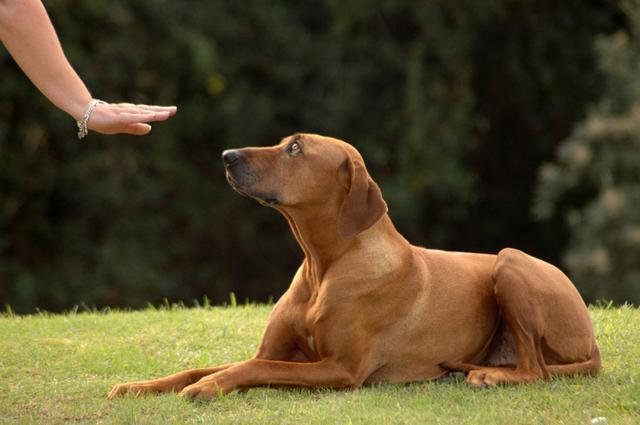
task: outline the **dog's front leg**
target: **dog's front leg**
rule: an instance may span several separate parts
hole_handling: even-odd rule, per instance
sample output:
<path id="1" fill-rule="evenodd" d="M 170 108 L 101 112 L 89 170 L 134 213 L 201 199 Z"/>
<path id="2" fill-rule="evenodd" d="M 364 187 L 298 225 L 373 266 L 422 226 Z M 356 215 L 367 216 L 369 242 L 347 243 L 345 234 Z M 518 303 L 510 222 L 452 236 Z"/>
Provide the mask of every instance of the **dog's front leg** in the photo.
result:
<path id="1" fill-rule="evenodd" d="M 128 393 L 138 396 L 153 393 L 159 393 L 179 391 L 191 384 L 195 383 L 204 377 L 221 371 L 231 367 L 239 363 L 232 363 L 210 368 L 202 368 L 182 371 L 165 377 L 151 380 L 124 383 L 115 385 L 108 395 L 108 399 L 114 399 L 114 398 Z"/>
<path id="2" fill-rule="evenodd" d="M 246 389 L 252 387 L 273 385 L 274 386 L 319 387 L 332 388 L 354 388 L 360 385 L 364 379 L 358 377 L 357 373 L 350 371 L 343 365 L 331 359 L 325 359 L 311 363 L 303 363 L 268 360 L 254 358 L 238 364 L 223 371 L 205 377 L 196 383 L 184 388 L 181 394 L 190 398 L 211 399 L 219 395 L 223 395 L 237 389 Z"/>

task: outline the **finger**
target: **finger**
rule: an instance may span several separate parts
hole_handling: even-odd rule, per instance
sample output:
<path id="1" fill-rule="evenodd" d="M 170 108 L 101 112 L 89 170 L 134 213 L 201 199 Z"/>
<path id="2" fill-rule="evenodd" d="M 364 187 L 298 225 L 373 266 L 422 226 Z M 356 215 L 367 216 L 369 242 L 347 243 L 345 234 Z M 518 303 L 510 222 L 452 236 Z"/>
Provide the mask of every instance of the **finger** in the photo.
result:
<path id="1" fill-rule="evenodd" d="M 168 114 L 167 117 L 174 116 L 178 108 L 174 107 L 148 106 L 136 105 L 136 109 L 132 109 L 126 112 L 137 113 L 149 113 L 151 112 L 161 114 Z"/>
<path id="2" fill-rule="evenodd" d="M 138 112 L 150 112 L 148 111 L 157 112 L 168 112 L 172 115 L 176 114 L 177 108 L 176 106 L 166 106 L 152 105 L 140 104 L 122 103 L 112 105 L 120 111 L 133 113 Z"/>
<path id="3" fill-rule="evenodd" d="M 141 104 L 139 105 L 135 105 L 136 107 L 146 111 L 161 112 L 168 112 L 172 115 L 176 113 L 178 107 L 174 106 L 167 106 L 151 105 L 147 105 Z"/>
<path id="4" fill-rule="evenodd" d="M 118 119 L 126 123 L 142 123 L 158 121 L 163 121 L 169 118 L 169 112 L 155 112 L 135 113 L 131 113 L 125 112 L 118 115 Z"/>
<path id="5" fill-rule="evenodd" d="M 168 112 L 170 117 L 176 114 L 177 110 L 177 106 L 157 106 L 153 105 L 149 107 L 151 111 L 152 110 L 158 112 Z"/>
<path id="6" fill-rule="evenodd" d="M 141 120 L 141 122 L 166 121 L 171 115 L 169 111 L 163 111 L 161 112 L 153 112 L 150 119 L 145 120 Z"/>
<path id="7" fill-rule="evenodd" d="M 159 112 L 155 112 L 155 115 L 153 121 L 163 121 L 168 119 L 171 115 L 170 111 L 163 111 Z"/>

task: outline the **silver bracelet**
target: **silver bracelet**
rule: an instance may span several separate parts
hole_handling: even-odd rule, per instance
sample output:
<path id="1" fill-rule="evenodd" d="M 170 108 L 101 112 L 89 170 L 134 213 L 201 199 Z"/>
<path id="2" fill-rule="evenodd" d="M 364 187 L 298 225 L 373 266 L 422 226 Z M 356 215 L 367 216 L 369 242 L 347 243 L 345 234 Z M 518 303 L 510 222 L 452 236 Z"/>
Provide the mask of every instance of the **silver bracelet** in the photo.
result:
<path id="1" fill-rule="evenodd" d="M 93 111 L 98 104 L 107 104 L 103 101 L 98 99 L 92 99 L 86 111 L 83 116 L 81 121 L 77 121 L 78 133 L 78 139 L 80 140 L 85 137 L 88 133 L 88 122 L 91 115 Z"/>

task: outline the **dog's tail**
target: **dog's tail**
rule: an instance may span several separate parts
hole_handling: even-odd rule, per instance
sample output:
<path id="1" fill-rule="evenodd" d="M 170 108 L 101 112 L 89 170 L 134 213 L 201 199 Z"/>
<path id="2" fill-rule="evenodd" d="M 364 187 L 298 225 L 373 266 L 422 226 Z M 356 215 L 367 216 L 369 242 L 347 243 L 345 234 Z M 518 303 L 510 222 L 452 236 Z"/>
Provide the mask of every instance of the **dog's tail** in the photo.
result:
<path id="1" fill-rule="evenodd" d="M 596 375 L 601 366 L 601 355 L 597 344 L 595 344 L 591 357 L 589 360 L 582 362 L 559 365 L 548 365 L 548 370 L 554 375 L 562 375 L 566 376 L 581 375 Z"/>
<path id="2" fill-rule="evenodd" d="M 547 370 L 553 375 L 562 375 L 566 376 L 581 375 L 595 375 L 601 367 L 601 355 L 598 346 L 596 344 L 589 360 L 582 362 L 558 365 L 546 365 Z M 484 366 L 467 363 L 461 363 L 445 362 L 440 364 L 441 367 L 450 371 L 454 371 L 469 372 L 473 370 L 482 369 Z"/>

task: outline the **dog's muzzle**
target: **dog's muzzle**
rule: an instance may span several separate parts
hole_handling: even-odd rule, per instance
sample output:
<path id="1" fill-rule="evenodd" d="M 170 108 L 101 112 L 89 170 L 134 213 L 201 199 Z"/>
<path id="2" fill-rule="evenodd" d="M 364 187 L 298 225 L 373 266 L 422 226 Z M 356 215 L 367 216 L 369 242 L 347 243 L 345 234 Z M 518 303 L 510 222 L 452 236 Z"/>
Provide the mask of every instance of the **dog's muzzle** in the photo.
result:
<path id="1" fill-rule="evenodd" d="M 252 186 L 258 181 L 258 177 L 249 167 L 243 166 L 243 153 L 237 150 L 225 150 L 222 154 L 222 158 L 224 163 L 226 174 L 226 178 L 231 187 L 237 192 L 244 196 L 254 198 L 264 205 L 271 206 L 279 204 L 279 199 L 275 196 L 256 193 L 252 190 Z"/>
<path id="2" fill-rule="evenodd" d="M 222 158 L 226 168 L 228 168 L 232 166 L 237 163 L 241 156 L 241 154 L 236 150 L 225 150 L 222 154 Z"/>
<path id="3" fill-rule="evenodd" d="M 242 177 L 238 178 L 237 176 L 234 176 L 233 169 L 237 167 L 240 163 L 241 153 L 236 150 L 225 150 L 222 154 L 222 158 L 225 168 L 226 179 L 233 189 L 237 191 L 243 195 L 248 196 L 248 194 L 243 190 L 242 186 L 242 182 L 237 180 L 242 180 Z"/>

